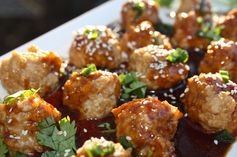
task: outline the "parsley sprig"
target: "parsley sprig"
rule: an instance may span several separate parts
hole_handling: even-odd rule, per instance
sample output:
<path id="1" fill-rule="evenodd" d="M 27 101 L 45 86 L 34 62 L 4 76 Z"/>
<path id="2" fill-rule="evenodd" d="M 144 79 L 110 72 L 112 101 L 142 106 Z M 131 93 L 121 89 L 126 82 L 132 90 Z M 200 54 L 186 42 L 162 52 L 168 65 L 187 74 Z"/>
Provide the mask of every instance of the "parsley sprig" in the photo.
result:
<path id="1" fill-rule="evenodd" d="M 189 57 L 189 55 L 187 51 L 180 48 L 177 48 L 176 50 L 168 54 L 167 59 L 168 61 L 172 63 L 179 62 L 186 63 L 188 61 Z"/>
<path id="2" fill-rule="evenodd" d="M 119 76 L 119 78 L 121 85 L 122 83 L 122 93 L 121 98 L 123 99 L 127 99 L 131 97 L 132 95 L 137 97 L 140 98 L 144 98 L 145 96 L 146 91 L 147 87 L 146 86 L 143 82 L 139 81 L 134 72 L 130 73 L 124 74 L 120 74 Z"/>
<path id="3" fill-rule="evenodd" d="M 22 90 L 18 92 L 8 96 L 4 98 L 4 99 L 3 103 L 6 104 L 10 104 L 20 99 L 24 99 L 25 98 L 33 95 L 37 93 L 40 89 L 34 90 L 36 89 L 30 89 L 28 90 Z"/>
<path id="4" fill-rule="evenodd" d="M 8 153 L 8 150 L 6 145 L 4 144 L 2 135 L 0 135 L 0 157 L 6 157 L 6 153 Z"/>
<path id="5" fill-rule="evenodd" d="M 96 65 L 94 64 L 89 64 L 89 66 L 88 64 L 86 68 L 82 69 L 81 73 L 82 75 L 87 76 L 91 73 L 97 71 Z"/>
<path id="6" fill-rule="evenodd" d="M 77 130 L 75 126 L 75 122 L 70 122 L 70 118 L 66 117 L 60 120 L 59 123 L 59 127 L 57 127 L 57 125 L 55 121 L 52 117 L 48 117 L 42 121 L 38 124 L 39 131 L 36 135 L 36 137 L 39 143 L 40 144 L 44 146 L 48 147 L 52 149 L 52 151 L 48 151 L 42 154 L 42 157 L 53 157 L 57 156 L 61 157 L 62 156 L 66 157 L 74 155 L 75 149 L 76 151 L 75 138 L 76 130 Z"/>

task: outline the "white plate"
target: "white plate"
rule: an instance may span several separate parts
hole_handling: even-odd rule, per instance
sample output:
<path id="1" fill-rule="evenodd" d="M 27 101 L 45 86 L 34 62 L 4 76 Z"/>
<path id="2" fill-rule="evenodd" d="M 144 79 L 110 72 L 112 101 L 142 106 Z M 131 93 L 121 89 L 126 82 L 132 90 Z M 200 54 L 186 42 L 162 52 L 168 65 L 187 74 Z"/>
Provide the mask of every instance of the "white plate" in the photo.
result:
<path id="1" fill-rule="evenodd" d="M 20 52 L 25 51 L 31 44 L 35 44 L 42 49 L 47 50 L 52 50 L 56 52 L 64 58 L 68 58 L 68 50 L 73 38 L 73 32 L 78 29 L 87 25 L 107 25 L 115 21 L 119 20 L 120 16 L 120 12 L 122 5 L 126 0 L 112 0 L 72 20 L 54 29 L 35 39 L 15 49 Z M 168 14 L 170 10 L 166 8 L 161 8 L 159 13 L 162 20 L 166 23 L 172 23 L 172 20 L 168 18 Z M 237 157 L 237 141 L 232 147 L 226 156 L 227 157 Z M 8 94 L 4 89 L 0 83 L 0 99 L 2 99 Z M 219 9 L 226 11 L 227 7 L 224 7 L 215 1 L 214 2 L 215 8 Z M 0 57 L 0 61 L 1 60 L 10 56 L 10 52 Z M 172 7 L 173 9 L 177 5 L 177 1 Z"/>

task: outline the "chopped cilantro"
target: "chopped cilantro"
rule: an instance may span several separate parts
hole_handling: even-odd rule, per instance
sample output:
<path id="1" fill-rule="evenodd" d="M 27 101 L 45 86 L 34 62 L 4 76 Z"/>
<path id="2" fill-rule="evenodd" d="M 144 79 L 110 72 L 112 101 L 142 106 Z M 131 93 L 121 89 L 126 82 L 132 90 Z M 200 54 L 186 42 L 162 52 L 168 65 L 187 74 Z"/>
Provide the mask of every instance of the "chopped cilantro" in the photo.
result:
<path id="1" fill-rule="evenodd" d="M 97 70 L 97 69 L 95 65 L 96 64 L 91 64 L 87 66 L 87 68 L 82 69 L 81 74 L 85 76 L 87 76 L 92 72 L 98 71 Z"/>
<path id="2" fill-rule="evenodd" d="M 2 135 L 0 135 L 0 157 L 6 157 L 6 153 L 8 152 L 7 146 L 4 144 Z"/>
<path id="3" fill-rule="evenodd" d="M 76 148 L 75 141 L 75 137 L 76 131 L 75 122 L 70 122 L 70 118 L 66 117 L 60 120 L 59 123 L 59 128 L 58 128 L 56 123 L 52 117 L 48 117 L 42 121 L 38 124 L 39 131 L 36 135 L 36 137 L 39 143 L 40 144 L 47 147 L 51 148 L 53 151 L 48 151 L 42 154 L 42 157 L 64 156 L 66 157 L 74 155 L 74 152 Z"/>
<path id="4" fill-rule="evenodd" d="M 220 74 L 222 78 L 225 83 L 228 83 L 230 79 L 229 76 L 229 72 L 224 70 L 220 70 L 219 73 Z"/>
<path id="5" fill-rule="evenodd" d="M 189 57 L 189 55 L 187 51 L 180 48 L 177 48 L 176 50 L 172 52 L 167 56 L 167 60 L 172 63 L 179 62 L 186 63 L 188 61 Z"/>
<path id="6" fill-rule="evenodd" d="M 144 98 L 145 96 L 146 91 L 146 87 L 144 83 L 139 81 L 137 78 L 135 73 L 133 71 L 132 73 L 122 74 L 119 75 L 119 79 L 122 85 L 122 93 L 121 97 L 122 99 L 126 99 L 131 98 L 129 97 L 133 95 L 138 97 L 139 98 Z"/>
<path id="7" fill-rule="evenodd" d="M 218 134 L 215 136 L 215 139 L 219 142 L 224 143 L 228 143 L 226 144 L 230 143 L 233 143 L 235 141 L 235 137 L 228 132 L 229 131 L 223 130 L 225 131 L 222 131 Z"/>
<path id="8" fill-rule="evenodd" d="M 132 150 L 132 156 L 137 156 L 137 155 L 134 148 L 133 143 L 132 145 L 131 141 L 130 141 L 125 137 L 127 136 L 122 136 L 119 138 L 119 142 L 123 147 L 125 149 L 131 148 Z"/>
<path id="9" fill-rule="evenodd" d="M 133 7 L 133 9 L 136 13 L 135 17 L 133 18 L 136 20 L 141 16 L 145 8 L 145 4 L 142 2 L 136 2 Z"/>
<path id="10" fill-rule="evenodd" d="M 216 26 L 218 27 L 212 27 L 212 23 L 210 22 L 202 22 L 202 26 L 201 30 L 198 31 L 197 34 L 198 37 L 206 38 L 210 41 L 214 41 L 213 40 L 215 41 L 220 39 L 221 37 L 221 35 L 222 27 Z M 199 19 L 198 20 L 199 16 L 197 19 L 197 23 Z"/>
<path id="11" fill-rule="evenodd" d="M 169 7 L 170 7 L 173 2 L 173 0 L 155 0 L 160 6 Z"/>
<path id="12" fill-rule="evenodd" d="M 88 38 L 93 40 L 97 39 L 97 38 L 99 35 L 99 31 L 96 29 L 94 29 L 86 28 L 84 33 L 86 34 Z"/>
<path id="13" fill-rule="evenodd" d="M 117 130 L 113 129 L 112 130 L 111 124 L 106 122 L 107 123 L 103 123 L 97 126 L 100 128 L 103 128 L 107 130 L 103 130 L 102 133 L 113 133 Z"/>
<path id="14" fill-rule="evenodd" d="M 31 89 L 27 90 L 23 90 L 8 96 L 4 98 L 4 99 L 3 103 L 5 104 L 9 104 L 15 102 L 17 100 L 22 99 L 26 97 L 32 96 L 33 95 L 39 91 L 39 89 L 35 90 L 36 89 Z"/>
<path id="15" fill-rule="evenodd" d="M 115 150 L 114 146 L 111 144 L 112 145 L 104 146 L 96 145 L 91 148 L 89 148 L 85 150 L 87 155 L 89 156 L 87 157 L 104 157 L 109 155 L 113 153 Z"/>

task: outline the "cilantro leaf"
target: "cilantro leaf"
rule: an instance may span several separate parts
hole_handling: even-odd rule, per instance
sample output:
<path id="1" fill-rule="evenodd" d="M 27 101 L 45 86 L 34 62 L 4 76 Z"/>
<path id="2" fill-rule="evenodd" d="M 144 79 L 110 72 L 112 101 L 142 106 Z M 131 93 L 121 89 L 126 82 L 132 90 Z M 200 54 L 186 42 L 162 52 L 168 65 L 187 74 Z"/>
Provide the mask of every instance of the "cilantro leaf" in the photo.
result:
<path id="1" fill-rule="evenodd" d="M 81 74 L 85 76 L 87 76 L 92 72 L 98 71 L 97 70 L 97 69 L 95 65 L 96 64 L 91 64 L 87 66 L 87 68 L 82 69 Z"/>
<path id="2" fill-rule="evenodd" d="M 188 61 L 189 57 L 189 55 L 187 51 L 180 48 L 177 48 L 176 50 L 168 54 L 170 55 L 167 56 L 167 60 L 172 63 L 179 62 L 187 63 L 186 62 Z"/>
<path id="3" fill-rule="evenodd" d="M 71 122 L 69 117 L 62 118 L 59 122 L 59 129 L 56 124 L 56 123 L 52 117 L 48 117 L 38 124 L 38 127 L 40 131 L 36 134 L 36 137 L 39 143 L 40 144 L 47 147 L 51 148 L 53 151 L 44 153 L 42 156 L 46 157 L 57 156 L 69 156 L 74 155 L 74 150 L 76 150 L 75 137 L 76 132 L 75 121 Z"/>
<path id="4" fill-rule="evenodd" d="M 0 137 L 0 157 L 6 157 L 6 153 L 8 152 L 7 146 L 3 143 L 3 138 L 1 134 Z"/>
<path id="5" fill-rule="evenodd" d="M 27 90 L 22 90 L 18 92 L 8 96 L 4 98 L 4 99 L 3 103 L 5 104 L 9 104 L 15 102 L 17 100 L 22 99 L 26 97 L 29 97 L 37 93 L 40 89 L 34 90 L 36 89 L 31 89 Z"/>

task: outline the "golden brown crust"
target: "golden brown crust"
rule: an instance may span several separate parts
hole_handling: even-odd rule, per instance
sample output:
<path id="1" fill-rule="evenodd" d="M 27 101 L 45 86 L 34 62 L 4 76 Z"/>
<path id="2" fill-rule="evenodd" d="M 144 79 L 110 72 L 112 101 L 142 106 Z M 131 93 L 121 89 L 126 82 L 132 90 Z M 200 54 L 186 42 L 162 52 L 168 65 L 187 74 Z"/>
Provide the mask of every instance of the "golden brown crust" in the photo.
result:
<path id="1" fill-rule="evenodd" d="M 123 5 L 121 13 L 122 19 L 122 24 L 124 29 L 129 30 L 131 26 L 134 26 L 144 21 L 148 21 L 152 23 L 154 25 L 158 23 L 159 22 L 158 11 L 158 6 L 155 1 L 147 0 L 129 0 Z M 138 18 L 136 18 L 137 14 L 137 13 L 134 9 L 134 7 L 136 3 L 141 3 L 144 5 L 144 9 L 141 14 Z"/>
<path id="2" fill-rule="evenodd" d="M 109 114 L 112 109 L 116 106 L 116 102 L 120 95 L 120 83 L 117 75 L 109 72 L 102 71 L 98 71 L 90 74 L 91 75 L 85 76 L 81 75 L 76 72 L 73 73 L 69 80 L 64 84 L 63 97 L 63 104 L 76 111 L 80 113 L 80 119 L 87 119 L 102 118 Z"/>
<path id="3" fill-rule="evenodd" d="M 236 124 L 233 129 L 233 124 L 237 122 L 233 115 L 237 107 L 237 102 L 236 104 L 237 96 L 237 85 L 232 82 L 226 83 L 223 81 L 219 73 L 213 74 L 209 73 L 207 74 L 200 74 L 199 76 L 195 76 L 189 79 L 187 86 L 186 93 L 182 101 L 185 107 L 186 112 L 188 113 L 188 117 L 194 122 L 200 124 L 204 128 L 207 133 L 214 133 L 226 129 L 231 131 L 229 132 L 233 132 L 233 130 L 236 130 Z"/>
<path id="4" fill-rule="evenodd" d="M 225 18 L 220 20 L 217 26 L 221 27 L 222 28 L 222 32 L 221 35 L 225 38 L 235 41 L 237 41 L 237 26 L 236 28 L 237 24 L 237 9 L 235 9 L 231 11 L 224 17 Z"/>
<path id="5" fill-rule="evenodd" d="M 158 157 L 166 157 L 175 156 L 174 151 L 174 146 L 171 140 L 175 134 L 178 123 L 178 119 L 182 118 L 182 113 L 175 107 L 171 106 L 168 102 L 164 101 L 162 102 L 155 98 L 145 98 L 136 100 L 126 103 L 121 106 L 117 108 L 112 110 L 115 117 L 116 125 L 116 130 L 117 138 L 120 138 L 122 136 L 127 136 L 128 140 L 129 138 L 133 144 L 139 155 L 144 156 L 148 156 L 148 154 L 151 150 L 153 156 Z"/>
<path id="6" fill-rule="evenodd" d="M 0 130 L 2 130 L 1 134 L 2 134 L 4 138 L 4 142 L 7 146 L 10 151 L 18 151 L 25 154 L 31 155 L 36 152 L 43 152 L 43 146 L 39 145 L 36 139 L 36 134 L 38 130 L 37 126 L 39 122 L 48 117 L 53 117 L 57 121 L 60 119 L 61 115 L 59 111 L 51 105 L 46 102 L 42 99 L 37 94 L 33 94 L 35 95 L 29 97 L 22 100 L 18 100 L 18 101 L 11 104 L 0 104 Z"/>
<path id="7" fill-rule="evenodd" d="M 208 47 L 207 53 L 205 55 L 204 59 L 201 61 L 199 69 L 199 72 L 204 73 L 212 72 L 211 73 L 219 72 L 219 70 L 225 70 L 229 72 L 231 80 L 235 82 L 237 82 L 237 42 L 234 42 L 227 39 L 223 39 L 223 38 L 218 41 L 212 42 Z"/>
<path id="8" fill-rule="evenodd" d="M 120 45 L 117 36 L 113 33 L 111 29 L 106 27 L 107 26 L 89 26 L 79 30 L 76 34 L 76 35 L 70 49 L 69 58 L 70 63 L 74 64 L 77 68 L 82 68 L 89 64 L 94 63 L 97 67 L 101 67 L 111 69 L 117 68 L 123 61 L 122 56 Z M 96 32 L 97 36 L 95 39 L 90 37 L 88 34 L 86 34 L 87 29 L 91 30 Z"/>
<path id="9" fill-rule="evenodd" d="M 49 94 L 54 90 L 55 90 L 58 85 L 59 81 L 59 75 L 60 67 L 63 60 L 52 52 L 48 52 L 40 50 L 36 46 L 31 46 L 28 50 L 28 52 L 21 53 L 21 54 L 17 52 L 13 52 L 11 57 L 9 59 L 3 60 L 0 66 L 0 77 L 2 84 L 10 94 L 14 93 L 20 90 L 28 89 L 33 88 L 37 89 L 40 88 L 39 94 L 42 96 Z"/>
<path id="10" fill-rule="evenodd" d="M 162 49 L 157 46 L 151 45 L 149 45 L 149 46 L 135 50 L 133 54 L 131 55 L 129 65 L 129 70 L 137 72 L 139 76 L 139 79 L 145 83 L 150 89 L 161 89 L 168 88 L 172 87 L 176 85 L 187 77 L 189 71 L 189 67 L 185 64 L 181 63 L 171 63 L 167 61 L 167 57 L 169 53 L 170 53 L 175 50 L 170 50 Z"/>
<path id="11" fill-rule="evenodd" d="M 169 38 L 157 31 L 155 31 L 155 30 L 150 22 L 146 21 L 145 21 L 136 26 L 134 27 L 133 27 L 124 34 L 121 40 L 121 42 L 122 50 L 129 54 L 130 55 L 136 49 L 141 48 L 147 46 L 151 44 L 155 45 L 159 45 L 161 48 L 170 49 L 172 48 Z"/>
<path id="12" fill-rule="evenodd" d="M 174 30 L 175 32 L 173 38 L 174 44 L 178 47 L 185 48 L 183 49 L 193 48 L 197 48 L 206 49 L 207 45 L 208 47 L 209 42 L 207 38 L 199 37 L 197 36 L 197 32 L 201 30 L 202 26 L 202 24 L 200 24 L 197 22 L 198 14 L 193 11 L 189 11 L 191 12 L 185 13 L 183 12 L 177 15 L 176 20 L 174 26 Z"/>

